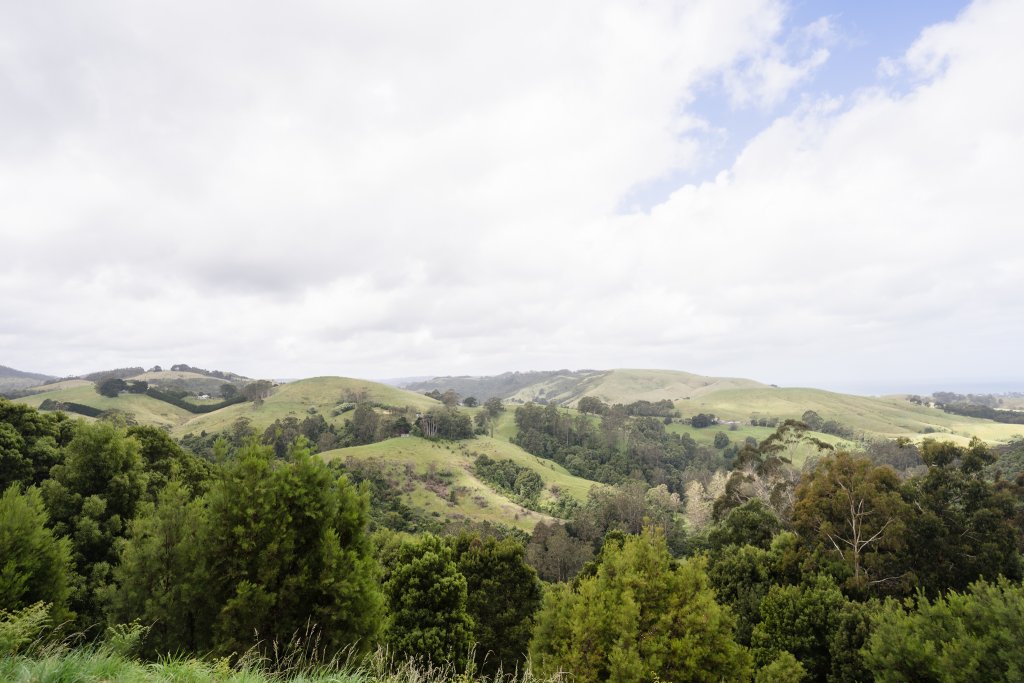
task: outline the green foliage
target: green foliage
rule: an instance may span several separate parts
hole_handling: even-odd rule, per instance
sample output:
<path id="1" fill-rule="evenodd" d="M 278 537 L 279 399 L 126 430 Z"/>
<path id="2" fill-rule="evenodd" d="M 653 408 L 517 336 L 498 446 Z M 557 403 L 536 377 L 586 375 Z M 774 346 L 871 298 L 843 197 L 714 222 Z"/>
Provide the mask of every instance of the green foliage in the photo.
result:
<path id="1" fill-rule="evenodd" d="M 416 425 L 423 437 L 431 439 L 459 440 L 474 438 L 473 422 L 468 413 L 461 412 L 454 407 L 457 400 L 453 403 L 448 403 L 443 407 L 436 407 L 429 410 L 417 420 Z"/>
<path id="2" fill-rule="evenodd" d="M 951 592 L 932 601 L 921 595 L 902 604 L 890 600 L 874 619 L 874 630 L 864 650 L 864 658 L 868 668 L 880 683 L 912 680 L 941 682 L 968 681 L 1019 681 L 1024 679 L 1024 650 L 1020 645 L 1021 626 L 1024 622 L 1024 587 L 1003 578 L 993 583 L 979 581 L 971 585 L 966 593 Z"/>
<path id="3" fill-rule="evenodd" d="M 206 490 L 213 475 L 213 468 L 209 462 L 195 456 L 184 449 L 163 430 L 152 426 L 132 426 L 127 429 L 127 435 L 138 442 L 140 455 L 146 472 L 146 499 L 151 502 L 156 500 L 158 494 L 170 480 L 179 480 L 188 490 L 192 497 L 200 495 Z"/>
<path id="4" fill-rule="evenodd" d="M 96 392 L 103 396 L 115 398 L 123 391 L 128 390 L 128 385 L 123 379 L 116 377 L 110 377 L 96 383 L 95 388 Z"/>
<path id="5" fill-rule="evenodd" d="M 19 651 L 39 638 L 51 621 L 51 607 L 48 603 L 38 602 L 19 609 L 10 611 L 0 607 L 0 660 L 16 655 Z"/>
<path id="6" fill-rule="evenodd" d="M 151 625 L 144 639 L 142 652 L 150 657 L 184 650 L 194 652 L 209 644 L 209 629 L 215 615 L 207 593 L 206 576 L 203 570 L 204 552 L 208 547 L 204 537 L 205 511 L 201 501 L 191 501 L 189 491 L 179 482 L 173 480 L 160 493 L 156 505 L 147 504 L 131 525 L 128 539 L 122 549 L 118 566 L 113 570 L 117 588 L 106 595 L 108 617 L 113 623 L 127 622 L 136 619 Z"/>
<path id="7" fill-rule="evenodd" d="M 708 544 L 714 550 L 720 549 L 728 545 L 751 545 L 766 550 L 771 544 L 772 540 L 781 529 L 781 524 L 776 514 L 758 499 L 753 499 L 729 511 L 726 517 L 708 531 Z"/>
<path id="8" fill-rule="evenodd" d="M 717 605 L 701 560 L 687 560 L 677 564 L 671 559 L 664 538 L 650 533 L 606 544 L 595 574 L 579 581 L 576 590 L 562 588 L 547 594 L 530 650 L 535 665 L 543 674 L 565 669 L 581 680 L 647 681 L 662 680 L 713 681 L 747 679 L 751 673 L 748 653 L 732 639 L 733 621 L 728 611 Z"/>
<path id="9" fill-rule="evenodd" d="M 849 603 L 830 576 L 820 575 L 807 584 L 790 586 L 773 586 L 761 602 L 760 609 L 762 621 L 754 627 L 750 643 L 756 660 L 762 666 L 767 666 L 777 659 L 782 652 L 789 652 L 804 666 L 813 680 L 832 680 L 833 658 L 842 658 L 848 665 L 859 666 L 855 653 L 862 643 L 851 643 L 847 640 L 835 637 L 843 620 L 843 611 Z"/>
<path id="10" fill-rule="evenodd" d="M 60 449 L 72 437 L 73 425 L 64 415 L 45 414 L 25 405 L 8 401 L 0 397 L 0 492 L 15 482 L 25 486 L 38 485 L 49 476 L 50 468 L 59 462 L 62 456 Z"/>
<path id="11" fill-rule="evenodd" d="M 541 521 L 535 528 L 527 547 L 527 557 L 531 566 L 535 568 L 541 578 L 547 581 L 567 581 L 576 575 L 593 554 L 591 544 L 583 540 L 570 536 L 564 525 L 557 522 L 546 523 Z"/>
<path id="12" fill-rule="evenodd" d="M 908 585 L 907 566 L 901 554 L 905 544 L 905 530 L 912 511 L 902 494 L 900 481 L 892 467 L 874 465 L 869 459 L 844 452 L 839 452 L 822 458 L 812 472 L 802 480 L 797 489 L 793 517 L 794 528 L 812 548 L 840 559 L 848 570 L 847 589 L 864 593 L 901 592 Z"/>
<path id="13" fill-rule="evenodd" d="M 388 643 L 399 656 L 425 660 L 436 663 L 451 662 L 460 667 L 465 663 L 473 638 L 473 622 L 467 611 L 467 580 L 458 570 L 453 549 L 441 539 L 432 535 L 425 535 L 417 541 L 411 541 L 402 545 L 395 554 L 384 589 L 388 610 L 387 626 L 385 632 Z"/>
<path id="14" fill-rule="evenodd" d="M 462 534 L 452 540 L 458 570 L 466 578 L 468 595 L 467 612 L 472 620 L 477 664 L 481 671 L 492 674 L 500 669 L 506 672 L 521 669 L 527 651 L 532 629 L 532 617 L 539 607 L 542 594 L 541 585 L 536 573 L 525 561 L 524 546 L 512 538 L 501 539 Z"/>
<path id="15" fill-rule="evenodd" d="M 126 435 L 125 431 L 107 423 L 81 424 L 66 448 L 64 462 L 52 468 L 52 478 L 43 483 L 42 493 L 56 533 L 71 539 L 77 573 L 84 578 L 71 604 L 85 626 L 100 622 L 102 609 L 97 595 L 110 583 L 111 569 L 117 562 L 117 541 L 125 536 L 129 521 L 134 517 L 145 492 L 146 480 L 138 442 Z"/>
<path id="16" fill-rule="evenodd" d="M 70 580 L 72 572 L 70 542 L 65 538 L 57 538 L 46 525 L 48 520 L 38 488 L 31 488 L 23 493 L 17 484 L 8 488 L 0 497 L 0 610 L 15 611 L 37 603 L 47 603 L 53 622 L 59 624 L 72 616 L 68 611 Z"/>
<path id="17" fill-rule="evenodd" d="M 214 625 L 213 646 L 219 653 L 243 652 L 253 645 L 254 632 L 267 646 L 274 642 L 286 642 L 312 625 L 319 631 L 319 647 L 332 652 L 356 642 L 363 650 L 375 639 L 380 623 L 380 594 L 377 585 L 377 569 L 365 530 L 369 516 L 369 501 L 343 477 L 337 480 L 325 464 L 297 446 L 287 462 L 274 459 L 271 449 L 250 443 L 239 454 L 209 491 L 205 541 L 206 592 L 219 611 Z"/>
<path id="18" fill-rule="evenodd" d="M 913 501 L 916 514 L 909 519 L 907 539 L 906 562 L 920 587 L 933 596 L 948 588 L 963 590 L 979 577 L 993 580 L 1000 575 L 1019 580 L 1024 574 L 1021 563 L 1022 531 L 1016 520 L 1022 511 L 1022 490 L 996 486 L 984 477 L 984 467 L 994 461 L 994 456 L 982 443 L 975 441 L 968 448 L 927 440 L 921 445 L 921 456 L 928 465 L 926 475 L 909 480 L 903 494 Z"/>
<path id="19" fill-rule="evenodd" d="M 719 602 L 729 606 L 736 618 L 736 638 L 739 643 L 749 646 L 753 627 L 761 621 L 760 603 L 776 580 L 776 557 L 769 551 L 749 545 L 730 545 L 710 555 L 708 569 L 708 575 Z"/>
<path id="20" fill-rule="evenodd" d="M 755 683 L 801 683 L 809 677 L 807 671 L 795 657 L 787 651 L 783 651 L 769 664 L 759 669 L 755 677 Z"/>
<path id="21" fill-rule="evenodd" d="M 500 491 L 509 493 L 528 507 L 536 507 L 539 496 L 543 489 L 544 482 L 540 475 L 533 470 L 519 465 L 510 459 L 495 460 L 486 455 L 479 455 L 474 462 L 474 473 L 481 479 L 496 486 Z"/>

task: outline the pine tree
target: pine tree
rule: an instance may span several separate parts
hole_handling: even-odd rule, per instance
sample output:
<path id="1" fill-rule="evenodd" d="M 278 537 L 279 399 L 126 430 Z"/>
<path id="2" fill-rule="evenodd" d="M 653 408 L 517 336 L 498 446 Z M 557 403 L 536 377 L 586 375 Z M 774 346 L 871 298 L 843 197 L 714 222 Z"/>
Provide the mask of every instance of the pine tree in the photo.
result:
<path id="1" fill-rule="evenodd" d="M 0 499 L 0 611 L 12 612 L 40 602 L 48 603 L 51 623 L 59 625 L 73 616 L 68 610 L 69 596 L 69 579 L 72 571 L 70 542 L 64 538 L 58 538 L 46 527 L 47 517 L 39 491 L 32 487 L 23 493 L 17 484 L 6 489 Z"/>

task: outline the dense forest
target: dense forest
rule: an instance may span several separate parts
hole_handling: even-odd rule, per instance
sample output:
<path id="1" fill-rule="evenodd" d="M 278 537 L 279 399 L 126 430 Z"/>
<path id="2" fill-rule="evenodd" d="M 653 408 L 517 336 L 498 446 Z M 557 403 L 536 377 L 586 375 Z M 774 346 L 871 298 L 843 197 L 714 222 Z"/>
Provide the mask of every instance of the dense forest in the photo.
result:
<path id="1" fill-rule="evenodd" d="M 440 520 L 407 506 L 398 483 L 373 461 L 323 460 L 318 451 L 397 438 L 466 441 L 491 432 L 505 406 L 488 400 L 473 416 L 452 404 L 417 413 L 355 401 L 345 428 L 337 430 L 318 415 L 280 420 L 262 432 L 240 421 L 227 431 L 177 441 L 158 427 L 130 424 L 116 415 L 91 421 L 0 400 L 0 678 L 7 680 L 277 680 L 880 681 L 1020 680 L 1024 659 L 1018 640 L 1024 624 L 1024 438 L 999 448 L 934 440 L 865 443 L 854 453 L 817 440 L 803 421 L 784 420 L 770 437 L 705 445 L 665 428 L 677 417 L 657 402 L 618 406 L 589 402 L 576 411 L 531 404 L 515 407 L 513 441 L 527 451 L 598 483 L 582 503 L 568 497 L 541 503 L 541 477 L 511 460 L 477 455 L 472 470 L 494 489 L 547 515 L 529 534 L 509 526 Z M 817 453 L 797 469 L 789 458 L 798 443 Z"/>

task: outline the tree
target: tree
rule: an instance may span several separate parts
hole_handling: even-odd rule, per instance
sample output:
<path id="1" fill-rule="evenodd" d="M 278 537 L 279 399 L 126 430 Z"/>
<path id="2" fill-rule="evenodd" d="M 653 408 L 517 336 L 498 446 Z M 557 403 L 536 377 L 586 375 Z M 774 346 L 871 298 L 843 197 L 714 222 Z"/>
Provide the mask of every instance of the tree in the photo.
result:
<path id="1" fill-rule="evenodd" d="M 478 666 L 483 673 L 493 674 L 500 668 L 504 673 L 519 669 L 525 657 L 532 631 L 532 618 L 540 604 L 542 594 L 541 585 L 533 568 L 526 564 L 524 550 L 521 543 L 511 538 L 500 539 L 463 534 L 452 540 L 458 570 L 467 581 L 467 612 L 472 620 Z"/>
<path id="2" fill-rule="evenodd" d="M 608 410 L 608 406 L 599 398 L 592 396 L 585 396 L 580 398 L 577 404 L 577 409 L 582 413 L 601 415 L 605 414 Z"/>
<path id="3" fill-rule="evenodd" d="M 474 436 L 472 420 L 467 413 L 461 412 L 453 407 L 439 407 L 431 409 L 416 421 L 422 435 L 426 438 L 455 440 L 472 438 Z"/>
<path id="4" fill-rule="evenodd" d="M 717 417 L 712 414 L 706 414 L 700 413 L 691 417 L 690 422 L 693 427 L 698 428 L 705 428 L 717 423 Z"/>
<path id="5" fill-rule="evenodd" d="M 984 468 L 994 461 L 994 456 L 982 442 L 975 440 L 965 448 L 952 443 L 924 440 L 919 452 L 928 469 L 925 475 L 908 480 L 902 493 L 913 503 L 914 514 L 909 517 L 905 561 L 919 585 L 931 596 L 948 589 L 963 590 L 979 577 L 993 580 L 1000 575 L 1019 580 L 1024 574 L 1021 562 L 1022 532 L 1017 521 L 1022 512 L 1021 490 L 1011 487 L 998 487 L 984 478 Z"/>
<path id="6" fill-rule="evenodd" d="M 211 599 L 202 565 L 204 558 L 206 517 L 203 501 L 191 500 L 189 490 L 177 481 L 172 481 L 160 491 L 156 504 L 147 503 L 138 517 L 131 523 L 128 538 L 121 551 L 119 564 L 113 571 L 117 588 L 107 595 L 107 611 L 112 623 L 127 623 L 137 619 L 149 625 L 144 641 L 143 653 L 151 657 L 172 654 L 182 651 L 195 652 L 210 643 L 210 628 L 216 615 L 216 605 Z"/>
<path id="7" fill-rule="evenodd" d="M 273 383 L 267 380 L 256 380 L 245 385 L 241 390 L 242 396 L 248 401 L 257 402 L 269 397 L 273 387 Z"/>
<path id="8" fill-rule="evenodd" d="M 462 402 L 464 406 L 471 408 L 475 407 L 479 404 L 476 398 L 471 396 L 465 398 Z"/>
<path id="9" fill-rule="evenodd" d="M 879 683 L 902 681 L 1019 681 L 1024 670 L 1024 648 L 1020 647 L 1020 632 L 1024 617 L 1024 587 L 1002 578 L 993 583 L 982 581 L 974 582 L 964 594 L 953 591 L 932 601 L 921 595 L 902 604 L 890 599 L 873 619 L 873 631 L 864 649 L 864 658 L 867 667 Z"/>
<path id="10" fill-rule="evenodd" d="M 42 493 L 56 533 L 71 538 L 76 570 L 84 579 L 80 588 L 73 597 L 72 605 L 85 627 L 101 621 L 103 611 L 98 596 L 111 581 L 111 569 L 117 562 L 117 541 L 125 536 L 129 522 L 135 515 L 146 488 L 146 476 L 143 468 L 138 441 L 127 436 L 124 430 L 107 423 L 80 424 L 75 436 L 66 447 L 64 463 L 54 466 L 51 479 L 43 482 Z"/>
<path id="11" fill-rule="evenodd" d="M 96 392 L 107 397 L 115 398 L 123 391 L 128 390 L 128 384 L 122 379 L 115 377 L 111 377 L 100 382 L 95 385 Z"/>
<path id="12" fill-rule="evenodd" d="M 431 661 L 436 664 L 451 662 L 458 668 L 464 666 L 473 637 L 473 622 L 467 611 L 467 585 L 465 577 L 458 571 L 452 548 L 437 536 L 427 535 L 418 540 L 405 543 L 397 551 L 389 578 L 383 586 L 389 614 L 385 631 L 389 643 L 398 655 Z"/>
<path id="13" fill-rule="evenodd" d="M 866 458 L 839 452 L 821 459 L 815 469 L 803 479 L 797 489 L 793 518 L 794 529 L 803 537 L 827 552 L 836 554 L 849 569 L 851 575 L 846 584 L 848 588 L 863 591 L 902 591 L 907 578 L 898 556 L 903 546 L 905 522 L 911 511 L 901 495 L 901 484 L 894 470 L 887 466 L 876 467 Z"/>
<path id="14" fill-rule="evenodd" d="M 821 431 L 825 421 L 818 413 L 812 410 L 808 410 L 801 416 L 801 421 L 806 424 L 809 429 L 813 431 Z"/>
<path id="15" fill-rule="evenodd" d="M 358 643 L 359 650 L 369 647 L 379 630 L 381 601 L 377 571 L 366 530 L 369 519 L 369 500 L 343 477 L 337 479 L 327 466 L 301 446 L 294 447 L 286 461 L 275 460 L 271 449 L 250 442 L 227 467 L 208 495 L 207 529 L 205 539 L 206 590 L 218 608 L 213 634 L 213 650 L 224 654 L 243 652 L 252 646 L 256 637 L 268 648 L 275 642 L 285 643 L 312 624 L 319 629 L 317 644 L 325 653 Z"/>
<path id="16" fill-rule="evenodd" d="M 440 400 L 446 406 L 451 408 L 457 406 L 460 398 L 457 392 L 453 389 L 448 389 L 441 395 Z"/>
<path id="17" fill-rule="evenodd" d="M 41 484 L 50 474 L 51 467 L 59 462 L 63 455 L 60 449 L 72 438 L 75 426 L 63 413 L 44 413 L 29 406 L 15 403 L 0 398 L 0 492 L 17 481 L 25 487 Z"/>
<path id="18" fill-rule="evenodd" d="M 562 589 L 547 593 L 530 650 L 535 667 L 544 676 L 566 669 L 583 681 L 635 681 L 676 680 L 699 681 L 744 680 L 750 676 L 749 656 L 733 639 L 733 620 L 727 611 L 716 603 L 702 561 L 697 559 L 674 563 L 662 536 L 647 531 L 642 536 L 626 537 L 622 543 L 606 543 L 595 573 L 579 581 L 576 590 Z"/>
<path id="19" fill-rule="evenodd" d="M 750 545 L 764 549 L 770 547 L 773 538 L 781 529 L 780 521 L 774 513 L 758 499 L 753 499 L 730 511 L 724 520 L 708 531 L 708 543 L 712 549 L 719 549 L 728 545 Z"/>
<path id="20" fill-rule="evenodd" d="M 133 380 L 128 382 L 127 383 L 127 392 L 135 394 L 145 394 L 149 388 L 148 382 L 139 380 L 140 381 Z"/>
<path id="21" fill-rule="evenodd" d="M 154 503 L 159 492 L 170 480 L 178 480 L 186 487 L 193 498 L 206 492 L 210 479 L 213 475 L 213 469 L 209 462 L 200 458 L 185 450 L 163 430 L 156 426 L 130 426 L 125 433 L 139 444 L 139 452 L 146 476 L 146 499 Z"/>
<path id="22" fill-rule="evenodd" d="M 843 620 L 844 610 L 853 608 L 830 576 L 820 575 L 806 584 L 787 586 L 772 586 L 760 604 L 761 622 L 754 627 L 751 637 L 752 652 L 759 665 L 768 666 L 784 652 L 789 652 L 805 667 L 812 680 L 835 680 L 845 667 L 854 680 L 864 680 L 855 674 L 863 668 L 857 653 L 863 642 L 849 642 L 838 637 Z M 842 661 L 846 667 L 834 666 L 834 660 Z"/>
<path id="23" fill-rule="evenodd" d="M 718 449 L 723 449 L 729 446 L 730 440 L 727 434 L 723 432 L 716 432 L 714 439 L 714 447 Z"/>
<path id="24" fill-rule="evenodd" d="M 576 575 L 593 554 L 590 544 L 582 540 L 570 536 L 563 525 L 554 521 L 548 523 L 541 521 L 536 526 L 526 549 L 527 559 L 530 565 L 535 568 L 542 579 L 554 582 L 567 581 Z"/>
<path id="25" fill-rule="evenodd" d="M 234 398 L 239 394 L 238 389 L 233 383 L 224 383 L 219 387 L 220 395 L 224 400 L 229 400 Z"/>
<path id="26" fill-rule="evenodd" d="M 500 413 L 504 412 L 505 408 L 500 398 L 496 397 L 492 397 L 484 403 L 484 407 L 490 417 L 493 419 L 497 418 Z"/>
<path id="27" fill-rule="evenodd" d="M 70 540 L 57 536 L 47 527 L 47 515 L 38 489 L 32 487 L 23 493 L 20 486 L 16 484 L 6 489 L 0 497 L 0 612 L 18 610 L 40 602 L 48 604 L 51 623 L 60 624 L 74 616 L 68 611 L 72 570 Z"/>
<path id="28" fill-rule="evenodd" d="M 347 427 L 352 439 L 352 445 L 363 445 L 373 443 L 376 439 L 379 422 L 379 417 L 373 406 L 364 402 L 358 404 Z"/>

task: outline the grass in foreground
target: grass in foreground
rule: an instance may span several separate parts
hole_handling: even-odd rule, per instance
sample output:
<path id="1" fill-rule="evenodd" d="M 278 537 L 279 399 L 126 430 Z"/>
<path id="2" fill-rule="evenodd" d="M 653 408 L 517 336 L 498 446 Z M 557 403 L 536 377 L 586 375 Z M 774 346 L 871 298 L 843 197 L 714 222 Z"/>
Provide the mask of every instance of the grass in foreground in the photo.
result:
<path id="1" fill-rule="evenodd" d="M 180 656 L 149 663 L 119 654 L 103 646 L 72 648 L 61 646 L 32 647 L 27 654 L 0 657 L 0 680 L 13 683 L 42 683 L 72 681 L 83 683 L 152 683 L 170 681 L 193 683 L 487 683 L 554 683 L 562 679 L 538 679 L 528 672 L 486 677 L 477 675 L 472 671 L 458 671 L 448 665 L 437 666 L 409 661 L 397 661 L 381 649 L 360 662 L 338 659 L 322 664 L 303 662 L 272 669 L 260 658 L 247 655 L 233 665 L 226 659 L 207 660 Z"/>

